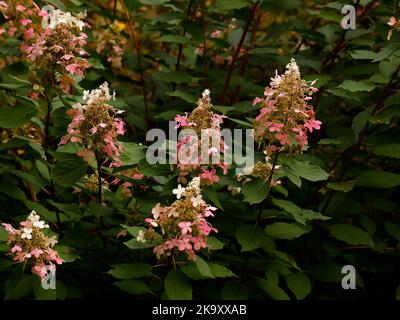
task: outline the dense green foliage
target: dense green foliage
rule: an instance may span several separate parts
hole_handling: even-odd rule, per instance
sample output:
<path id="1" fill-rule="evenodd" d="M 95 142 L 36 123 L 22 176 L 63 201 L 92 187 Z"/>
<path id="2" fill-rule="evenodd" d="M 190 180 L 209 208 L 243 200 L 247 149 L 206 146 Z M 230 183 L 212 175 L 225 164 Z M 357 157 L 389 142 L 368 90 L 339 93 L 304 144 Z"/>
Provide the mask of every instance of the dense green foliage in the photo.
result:
<path id="1" fill-rule="evenodd" d="M 49 74 L 33 71 L 31 60 L 24 58 L 20 48 L 22 36 L 0 36 L 0 222 L 16 225 L 34 209 L 50 226 L 49 233 L 58 234 L 59 240 L 55 247 L 65 262 L 57 268 L 57 290 L 43 290 L 37 277 L 6 254 L 9 250 L 6 231 L 0 226 L 0 297 L 8 299 L 32 298 L 47 299 L 123 297 L 185 299 L 400 299 L 400 205 L 399 142 L 400 94 L 400 32 L 394 29 L 388 41 L 389 17 L 400 17 L 398 1 L 361 0 L 356 3 L 356 29 L 343 30 L 341 7 L 351 1 L 249 0 L 134 0 L 116 1 L 49 0 L 36 2 L 40 8 L 48 2 L 64 11 L 75 13 L 87 10 L 87 56 L 90 66 L 83 77 L 75 74 L 68 94 L 54 83 L 43 81 Z M 318 79 L 315 85 L 319 90 L 311 101 L 322 128 L 310 134 L 307 150 L 297 155 L 280 154 L 276 163 L 281 168 L 274 173 L 281 184 L 272 188 L 266 179 L 255 179 L 243 185 L 238 182 L 232 169 L 215 184 L 203 188 L 203 199 L 218 208 L 210 222 L 219 232 L 206 239 L 209 248 L 199 251 L 195 263 L 179 256 L 175 262 L 157 261 L 150 244 L 135 240 L 157 202 L 169 206 L 176 198 L 172 191 L 178 186 L 177 173 L 167 165 L 149 165 L 145 159 L 147 129 L 153 128 L 168 129 L 168 121 L 193 110 L 204 88 L 210 90 L 215 112 L 225 115 L 223 128 L 251 128 L 260 108 L 252 104 L 254 97 L 261 97 L 276 69 L 281 74 L 291 58 L 295 58 L 303 78 L 308 81 Z M 96 175 L 99 161 L 88 161 L 77 155 L 74 143 L 59 144 L 72 118 L 67 113 L 82 96 L 83 90 L 93 90 L 105 81 L 117 92 L 112 105 L 125 111 L 122 117 L 128 132 L 118 137 L 124 148 L 121 168 L 104 166 L 102 174 L 104 190 L 99 204 Z M 357 290 L 342 290 L 343 265 L 353 265 L 357 272 Z M 99 45 L 110 25 L 115 33 L 108 34 L 122 49 L 120 59 Z M 125 173 L 129 168 L 145 177 L 139 180 Z M 111 182 L 116 178 L 130 183 L 128 188 Z M 265 156 L 261 149 L 255 153 L 258 160 Z M 230 187 L 243 187 L 236 195 Z M 0 14 L 0 28 L 7 19 Z M 222 36 L 210 36 L 216 28 Z"/>

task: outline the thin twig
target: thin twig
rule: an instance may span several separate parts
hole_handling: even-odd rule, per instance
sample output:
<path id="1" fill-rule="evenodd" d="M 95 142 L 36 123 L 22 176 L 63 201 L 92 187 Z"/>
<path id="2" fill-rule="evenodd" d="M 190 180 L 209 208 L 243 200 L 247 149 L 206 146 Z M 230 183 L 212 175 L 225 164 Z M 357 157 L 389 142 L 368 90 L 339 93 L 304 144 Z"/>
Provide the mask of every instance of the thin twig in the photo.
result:
<path id="1" fill-rule="evenodd" d="M 114 20 L 116 16 L 117 6 L 118 0 L 114 0 L 113 9 L 113 14 Z"/>
<path id="2" fill-rule="evenodd" d="M 102 198 L 102 165 L 101 160 L 99 155 L 96 155 L 97 168 L 98 172 L 98 203 L 101 205 L 103 201 Z"/>
<path id="3" fill-rule="evenodd" d="M 49 147 L 49 131 L 51 118 L 52 106 L 52 97 L 53 99 L 51 87 L 46 86 L 46 90 L 46 94 L 45 92 L 47 103 L 47 110 L 45 126 L 45 133 L 44 148 L 46 160 L 49 164 L 50 163 L 52 162 L 52 158 L 48 151 Z M 50 183 L 50 189 L 51 195 L 53 200 L 56 201 L 56 194 L 54 182 L 51 178 Z M 56 213 L 56 217 L 57 223 L 56 227 L 60 230 L 61 230 L 61 223 L 59 209 L 57 208 L 55 209 Z"/>
<path id="4" fill-rule="evenodd" d="M 182 57 L 183 49 L 184 44 L 182 42 L 179 46 L 177 59 L 175 69 L 175 71 L 177 71 L 179 70 L 181 57 Z M 190 18 L 191 9 L 193 4 L 193 0 L 190 0 L 189 3 L 187 11 L 187 20 L 191 19 Z M 183 36 L 187 35 L 186 34 L 186 30 L 184 28 L 183 32 Z"/>
<path id="5" fill-rule="evenodd" d="M 203 88 L 208 88 L 208 72 L 207 51 L 206 34 L 205 13 L 205 0 L 203 2 L 202 0 L 200 4 L 201 8 L 201 22 L 202 34 L 203 54 L 203 76 L 205 79 L 203 82 Z"/>
<path id="6" fill-rule="evenodd" d="M 257 14 L 257 18 L 254 21 L 252 33 L 251 35 L 249 48 L 252 48 L 255 40 L 258 28 L 262 14 L 262 10 Z M 239 71 L 239 76 L 243 76 L 245 73 L 248 63 L 249 58 L 247 53 L 243 56 L 241 65 Z M 230 103 L 230 105 L 232 105 L 238 100 L 240 93 L 241 86 L 238 84 L 234 93 L 231 98 Z"/>
<path id="7" fill-rule="evenodd" d="M 142 90 L 142 93 L 144 101 L 144 108 L 146 124 L 149 129 L 151 125 L 150 119 L 147 95 L 145 84 L 144 73 L 141 57 L 141 44 L 140 42 L 135 35 L 135 34 L 130 14 L 127 9 L 123 0 L 120 0 L 121 5 L 124 12 L 126 16 L 128 23 L 129 29 L 134 46 L 135 47 L 137 62 L 139 70 L 140 81 Z"/>
<path id="8" fill-rule="evenodd" d="M 259 7 L 260 3 L 261 2 L 256 2 L 252 7 L 244 28 L 242 35 L 233 56 L 230 64 L 228 67 L 228 69 L 224 84 L 223 89 L 219 97 L 218 103 L 224 106 L 226 97 L 230 82 L 236 62 L 239 56 L 240 52 L 242 48 L 247 34 L 251 23 L 253 20 L 258 7 Z"/>
<path id="9" fill-rule="evenodd" d="M 49 141 L 49 130 L 51 117 L 52 105 L 51 107 L 52 97 L 51 91 L 50 87 L 48 90 L 46 87 L 46 94 L 47 106 L 47 110 L 45 126 L 45 134 L 44 149 L 46 153 L 47 153 Z"/>
<path id="10" fill-rule="evenodd" d="M 306 42 L 306 40 L 303 36 L 301 41 L 296 48 L 293 54 L 296 55 L 299 51 L 300 50 L 302 45 Z M 311 30 L 315 30 L 316 26 L 317 27 L 321 20 L 321 18 L 317 18 L 319 19 L 316 19 L 313 23 L 311 27 Z"/>

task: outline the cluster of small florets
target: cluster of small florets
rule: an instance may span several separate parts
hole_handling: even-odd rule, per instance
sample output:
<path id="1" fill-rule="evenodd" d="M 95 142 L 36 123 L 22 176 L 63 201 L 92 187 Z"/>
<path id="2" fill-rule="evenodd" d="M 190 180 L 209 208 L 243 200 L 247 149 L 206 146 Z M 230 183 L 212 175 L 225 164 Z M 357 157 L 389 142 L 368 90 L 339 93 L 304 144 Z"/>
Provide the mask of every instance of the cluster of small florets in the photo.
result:
<path id="1" fill-rule="evenodd" d="M 0 27 L 0 39 L 7 37 L 20 38 L 27 40 L 34 38 L 37 33 L 41 31 L 41 17 L 47 14 L 41 11 L 39 7 L 32 1 L 28 1 L 24 0 L 20 1 L 10 0 L 12 1 L 0 1 L 0 11 L 6 20 Z"/>
<path id="2" fill-rule="evenodd" d="M 106 29 L 98 33 L 98 38 L 96 42 L 96 52 L 101 55 L 106 57 L 112 68 L 119 69 L 122 67 L 122 61 L 123 51 L 126 44 L 126 39 L 122 36 L 120 28 L 118 23 L 115 22 Z"/>
<path id="3" fill-rule="evenodd" d="M 85 176 L 83 180 L 83 187 L 88 191 L 93 193 L 97 193 L 98 191 L 98 174 L 97 172 L 89 175 L 85 175 Z M 103 190 L 105 190 L 110 191 L 108 187 L 109 184 L 108 183 L 104 178 L 101 178 L 101 186 Z"/>
<path id="4" fill-rule="evenodd" d="M 394 30 L 397 30 L 395 31 L 400 32 L 400 20 L 393 16 L 389 19 L 388 24 L 391 28 L 388 33 L 387 38 L 389 40 L 390 40 Z"/>
<path id="5" fill-rule="evenodd" d="M 118 172 L 118 177 L 115 178 L 112 182 L 112 184 L 116 185 L 120 184 L 120 185 L 122 189 L 122 193 L 125 198 L 131 198 L 133 194 L 131 188 L 133 187 L 133 183 L 129 180 L 141 180 L 145 177 L 143 173 L 141 173 L 138 167 L 132 167 Z M 142 185 L 139 185 L 139 188 L 146 189 L 146 186 Z"/>
<path id="6" fill-rule="evenodd" d="M 48 238 L 42 231 L 50 227 L 45 222 L 40 220 L 40 216 L 34 211 L 32 211 L 26 221 L 20 222 L 20 229 L 14 229 L 11 224 L 2 223 L 8 234 L 8 244 L 10 245 L 10 249 L 9 253 L 15 262 L 27 264 L 32 267 L 31 272 L 42 278 L 47 274 L 46 266 L 53 272 L 56 268 L 56 264 L 61 264 L 65 261 L 60 258 L 57 251 L 52 248 L 57 242 L 55 237 Z"/>
<path id="7" fill-rule="evenodd" d="M 268 155 L 278 151 L 301 151 L 304 146 L 308 144 L 307 132 L 320 129 L 321 122 L 315 119 L 315 112 L 309 102 L 312 98 L 312 95 L 319 90 L 312 85 L 316 82 L 314 81 L 310 84 L 301 79 L 299 69 L 294 59 L 287 65 L 284 75 L 276 75 L 272 80 L 269 86 L 264 89 L 264 98 L 254 98 L 253 105 L 261 104 L 261 109 L 260 113 L 255 120 L 255 138 L 258 143 L 266 143 Z"/>
<path id="8" fill-rule="evenodd" d="M 32 63 L 31 69 L 39 73 L 38 77 L 43 78 L 43 82 L 58 86 L 66 92 L 69 92 L 74 81 L 72 77 L 74 75 L 83 77 L 86 68 L 91 66 L 84 56 L 88 53 L 83 49 L 86 44 L 87 35 L 82 30 L 85 24 L 81 19 L 85 16 L 82 14 L 76 17 L 72 16 L 69 12 L 63 12 L 57 9 L 53 11 L 49 14 L 43 13 L 44 25 L 48 25 L 39 33 L 34 33 L 21 47 L 26 56 Z"/>
<path id="9" fill-rule="evenodd" d="M 43 138 L 42 130 L 31 122 L 28 122 L 16 128 L 0 128 L 0 141 L 1 143 L 5 143 L 17 136 L 21 136 L 40 144 Z"/>
<path id="10" fill-rule="evenodd" d="M 220 180 L 216 173 L 216 167 L 220 167 L 223 171 L 223 174 L 227 174 L 228 166 L 223 160 L 226 147 L 222 136 L 220 127 L 223 122 L 223 116 L 214 113 L 211 109 L 212 107 L 209 90 L 205 90 L 197 103 L 197 106 L 192 113 L 184 116 L 177 115 L 175 119 L 177 123 L 176 128 L 192 129 L 197 135 L 187 135 L 182 140 L 177 143 L 177 166 L 180 171 L 178 181 L 185 184 L 187 181 L 185 177 L 191 173 L 196 172 L 201 179 L 202 184 L 210 185 Z"/>
<path id="11" fill-rule="evenodd" d="M 206 49 L 214 64 L 217 65 L 224 65 L 226 61 L 227 63 L 231 63 L 235 49 L 235 46 L 220 46 L 215 43 L 218 41 L 227 41 L 229 34 L 237 28 L 237 22 L 235 18 L 231 18 L 233 19 L 228 23 L 227 21 L 227 27 L 224 29 L 220 29 L 216 28 L 209 34 L 210 38 L 207 39 L 199 44 L 195 49 L 195 54 L 199 56 L 203 56 Z M 240 58 L 244 54 L 245 50 L 244 48 L 241 48 L 239 55 Z"/>
<path id="12" fill-rule="evenodd" d="M 77 154 L 88 161 L 95 156 L 103 158 L 103 153 L 112 159 L 110 166 L 117 166 L 121 163 L 119 158 L 123 151 L 121 143 L 117 140 L 117 136 L 125 134 L 124 124 L 123 120 L 117 116 L 123 112 L 107 104 L 113 97 L 115 100 L 115 93 L 111 96 L 108 84 L 104 83 L 97 89 L 89 91 L 84 91 L 83 99 L 87 104 L 76 103 L 67 113 L 74 117 L 68 127 L 67 133 L 62 139 L 60 143 L 61 145 L 70 141 L 74 143 L 79 143 L 84 149 Z"/>
<path id="13" fill-rule="evenodd" d="M 258 178 L 265 181 L 268 181 L 271 187 L 277 186 L 282 182 L 274 177 L 274 172 L 282 166 L 280 166 L 275 164 L 275 168 L 271 162 L 271 158 L 267 155 L 264 160 L 259 160 L 253 165 L 249 167 L 244 168 L 242 173 L 237 175 L 237 180 L 243 184 L 251 181 L 253 177 Z M 265 155 L 268 152 L 264 151 Z"/>
<path id="14" fill-rule="evenodd" d="M 163 207 L 158 203 L 152 210 L 152 217 L 145 220 L 148 224 L 148 230 L 139 232 L 136 240 L 141 242 L 152 241 L 162 243 L 154 248 L 154 252 L 159 259 L 177 254 L 180 252 L 184 252 L 189 260 L 196 260 L 196 256 L 195 252 L 207 247 L 206 242 L 206 237 L 212 232 L 218 232 L 205 220 L 212 215 L 216 208 L 207 204 L 202 198 L 200 187 L 200 178 L 196 177 L 185 188 L 180 185 L 172 192 L 177 195 L 177 200 L 171 206 Z"/>

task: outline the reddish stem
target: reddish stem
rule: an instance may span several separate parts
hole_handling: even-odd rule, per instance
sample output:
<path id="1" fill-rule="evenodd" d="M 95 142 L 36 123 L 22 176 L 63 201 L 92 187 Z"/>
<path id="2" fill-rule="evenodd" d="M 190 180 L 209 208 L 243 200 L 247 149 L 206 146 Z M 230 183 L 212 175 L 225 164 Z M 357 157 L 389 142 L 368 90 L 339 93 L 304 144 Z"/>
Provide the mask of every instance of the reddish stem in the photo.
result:
<path id="1" fill-rule="evenodd" d="M 136 55 L 139 71 L 140 80 L 144 102 L 144 108 L 146 124 L 149 129 L 151 125 L 150 119 L 148 103 L 144 77 L 143 66 L 141 58 L 141 42 L 136 38 L 131 18 L 130 14 L 127 9 L 123 0 L 120 1 L 120 2 L 127 19 L 130 33 L 135 47 Z"/>
<path id="2" fill-rule="evenodd" d="M 224 84 L 223 89 L 219 97 L 218 103 L 221 105 L 224 105 L 228 89 L 229 89 L 229 85 L 233 72 L 236 62 L 238 58 L 247 34 L 251 23 L 253 20 L 258 7 L 259 7 L 260 2 L 256 2 L 252 7 L 244 28 L 243 32 L 237 47 L 235 51 L 231 62 L 228 68 L 228 69 Z"/>

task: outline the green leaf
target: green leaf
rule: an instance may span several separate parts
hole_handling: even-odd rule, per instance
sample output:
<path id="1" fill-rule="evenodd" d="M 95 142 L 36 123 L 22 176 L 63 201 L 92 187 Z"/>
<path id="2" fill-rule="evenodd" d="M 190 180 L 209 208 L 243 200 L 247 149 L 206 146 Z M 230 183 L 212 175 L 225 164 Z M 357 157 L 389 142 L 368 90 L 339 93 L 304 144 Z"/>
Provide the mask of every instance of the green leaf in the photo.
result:
<path id="1" fill-rule="evenodd" d="M 124 225 L 122 225 L 134 238 L 124 243 L 127 247 L 133 250 L 140 249 L 150 248 L 156 246 L 157 244 L 151 241 L 146 240 L 145 242 L 137 241 L 136 237 L 138 236 L 140 230 L 141 231 L 146 231 L 146 229 L 142 227 L 131 227 Z"/>
<path id="2" fill-rule="evenodd" d="M 57 220 L 56 213 L 54 212 L 49 211 L 48 209 L 39 203 L 27 200 L 25 202 L 25 206 L 31 210 L 35 210 L 40 216 L 46 220 L 46 221 L 55 223 Z"/>
<path id="3" fill-rule="evenodd" d="M 184 72 L 178 71 L 162 72 L 164 71 L 158 71 L 153 73 L 153 77 L 157 80 L 164 82 L 171 83 L 178 83 L 176 84 L 192 82 L 191 81 L 192 79 L 189 74 Z"/>
<path id="4" fill-rule="evenodd" d="M 311 228 L 305 226 L 297 223 L 290 223 L 292 224 L 281 222 L 276 222 L 267 226 L 265 229 L 265 233 L 269 236 L 279 239 L 290 239 L 297 238 L 311 231 Z"/>
<path id="5" fill-rule="evenodd" d="M 8 239 L 8 234 L 4 227 L 2 226 L 0 226 L 0 242 L 6 242 Z"/>
<path id="6" fill-rule="evenodd" d="M 249 54 L 258 54 L 262 55 L 267 54 L 276 54 L 277 52 L 278 51 L 274 48 L 268 47 L 260 47 L 262 48 L 257 48 L 251 49 L 249 50 Z"/>
<path id="7" fill-rule="evenodd" d="M 385 59 L 391 55 L 395 52 L 400 49 L 400 43 L 396 42 L 392 42 L 381 50 L 381 51 L 376 54 L 375 59 L 371 62 L 376 62 L 381 61 Z"/>
<path id="8" fill-rule="evenodd" d="M 22 200 L 22 201 L 26 199 L 26 195 L 25 194 L 18 186 L 11 182 L 8 182 L 8 179 L 1 179 L 0 177 L 0 193 L 6 194 L 8 196 L 15 199 Z"/>
<path id="9" fill-rule="evenodd" d="M 239 28 L 238 28 L 228 33 L 227 39 L 230 45 L 231 45 L 235 48 L 237 48 L 238 45 L 243 34 L 243 29 Z M 246 38 L 244 44 L 247 45 L 248 43 L 247 39 Z M 232 81 L 232 84 L 234 84 L 234 81 Z M 246 81 L 245 78 L 244 80 Z"/>
<path id="10" fill-rule="evenodd" d="M 248 6 L 248 3 L 244 0 L 218 0 L 215 5 L 215 10 L 219 12 L 224 12 L 228 10 L 240 9 L 244 8 Z"/>
<path id="11" fill-rule="evenodd" d="M 400 159 L 400 144 L 390 144 L 386 145 L 378 145 L 373 147 L 372 149 L 373 153 L 379 156 L 389 157 L 393 158 Z"/>
<path id="12" fill-rule="evenodd" d="M 356 136 L 357 137 L 359 133 L 363 130 L 368 121 L 369 116 L 369 112 L 365 110 L 363 110 L 353 118 L 352 125 L 352 129 L 354 133 Z"/>
<path id="13" fill-rule="evenodd" d="M 308 270 L 308 274 L 312 275 L 313 277 L 322 282 L 333 282 L 337 283 L 342 281 L 343 275 L 341 272 L 341 268 L 342 267 L 337 264 L 331 263 L 323 263 L 325 264 L 320 264 L 314 265 Z"/>
<path id="14" fill-rule="evenodd" d="M 186 44 L 190 43 L 190 41 L 187 37 L 180 35 L 175 35 L 169 34 L 171 35 L 164 35 L 162 36 L 158 39 L 155 41 L 160 42 L 174 43 L 181 44 Z"/>
<path id="15" fill-rule="evenodd" d="M 314 87 L 319 88 L 323 87 L 326 84 L 330 81 L 332 77 L 330 75 L 318 74 L 311 74 L 309 75 L 305 75 L 303 78 L 304 80 L 312 82 L 312 81 L 316 80 Z"/>
<path id="16" fill-rule="evenodd" d="M 309 279 L 304 272 L 295 272 L 284 276 L 287 285 L 290 290 L 295 294 L 296 298 L 296 299 L 301 300 L 305 298 L 311 291 L 311 284 Z"/>
<path id="17" fill-rule="evenodd" d="M 56 283 L 56 298 L 59 300 L 65 300 L 67 296 L 68 292 L 68 290 L 67 288 L 61 281 L 57 280 Z"/>
<path id="18" fill-rule="evenodd" d="M 258 278 L 257 281 L 257 285 L 274 300 L 290 300 L 289 296 L 288 296 L 284 290 L 280 288 L 277 282 L 271 280 L 267 280 L 262 278 Z"/>
<path id="19" fill-rule="evenodd" d="M 45 1 L 53 5 L 57 8 L 64 12 L 68 11 L 68 10 L 64 4 L 61 0 L 47 0 Z"/>
<path id="20" fill-rule="evenodd" d="M 250 225 L 242 225 L 237 229 L 236 233 L 236 237 L 238 241 L 242 248 L 242 252 L 255 250 L 264 247 L 269 248 L 274 246 L 273 241 L 269 238 L 266 235 L 261 228 Z"/>
<path id="21" fill-rule="evenodd" d="M 394 63 L 384 60 L 379 63 L 379 69 L 380 71 L 386 79 L 384 79 L 384 84 L 387 80 L 388 79 L 390 79 L 391 75 L 395 72 L 397 67 Z"/>
<path id="22" fill-rule="evenodd" d="M 26 85 L 21 84 L 7 83 L 0 83 L 0 88 L 4 89 L 13 90 L 15 90 L 23 87 Z"/>
<path id="23" fill-rule="evenodd" d="M 361 229 L 351 225 L 345 224 L 338 224 L 330 227 L 330 232 L 333 237 L 337 239 L 345 242 L 351 245 L 367 245 L 373 248 L 374 244 L 370 235 Z"/>
<path id="24" fill-rule="evenodd" d="M 142 263 L 136 262 L 138 263 L 125 264 L 111 265 L 112 269 L 108 271 L 109 274 L 118 279 L 130 279 L 135 278 L 152 276 L 152 266 L 148 264 Z"/>
<path id="25" fill-rule="evenodd" d="M 306 10 L 309 11 L 311 13 L 316 15 L 324 20 L 336 22 L 340 23 L 343 17 L 342 15 L 329 11 L 325 10 L 321 11 L 317 10 Z"/>
<path id="26" fill-rule="evenodd" d="M 169 1 L 170 0 L 139 0 L 139 2 L 144 4 L 147 5 L 162 5 Z"/>
<path id="27" fill-rule="evenodd" d="M 115 285 L 124 291 L 128 292 L 128 293 L 136 295 L 141 294 L 151 293 L 151 291 L 147 285 L 147 284 L 142 281 L 138 280 L 123 280 L 114 283 Z"/>
<path id="28" fill-rule="evenodd" d="M 48 181 L 50 181 L 50 173 L 48 168 L 45 163 L 39 160 L 36 160 L 36 166 L 41 176 L 47 180 Z"/>
<path id="29" fill-rule="evenodd" d="M 293 163 L 289 164 L 289 165 L 294 172 L 299 176 L 307 180 L 312 181 L 319 181 L 326 180 L 329 176 L 329 175 L 326 171 L 319 167 L 315 165 L 311 165 L 307 163 L 309 162 L 294 161 Z"/>
<path id="30" fill-rule="evenodd" d="M 355 184 L 355 181 L 347 181 L 345 182 L 331 182 L 327 184 L 327 188 L 338 191 L 342 191 L 346 193 L 350 191 L 354 188 Z"/>
<path id="31" fill-rule="evenodd" d="M 354 50 L 350 52 L 349 52 L 352 58 L 358 60 L 356 59 L 361 59 L 370 60 L 375 58 L 376 54 L 377 53 L 367 50 Z"/>
<path id="32" fill-rule="evenodd" d="M 376 231 L 376 224 L 372 219 L 365 215 L 361 215 L 360 218 L 360 223 L 363 228 L 372 236 Z"/>
<path id="33" fill-rule="evenodd" d="M 251 128 L 254 126 L 250 123 L 239 119 L 233 119 L 235 118 L 226 117 L 233 122 L 238 124 L 246 128 Z"/>
<path id="34" fill-rule="evenodd" d="M 196 265 L 194 264 L 189 264 L 180 268 L 180 272 L 181 271 L 189 278 L 193 280 L 203 280 L 208 278 L 206 277 L 201 274 L 200 273 Z"/>
<path id="35" fill-rule="evenodd" d="M 36 108 L 30 105 L 24 104 L 13 107 L 4 106 L 0 108 L 0 127 L 5 128 L 16 128 L 24 124 L 30 120 L 30 119 L 36 115 Z"/>
<path id="36" fill-rule="evenodd" d="M 16 299 L 20 299 L 30 294 L 32 290 L 32 281 L 33 277 L 31 274 L 30 276 L 23 274 L 22 266 L 14 269 L 10 277 L 7 281 L 5 291 L 5 300 Z"/>
<path id="37" fill-rule="evenodd" d="M 124 165 L 131 165 L 139 163 L 141 160 L 145 159 L 145 147 L 134 143 L 125 142 L 121 142 L 121 143 L 123 147 L 124 151 L 121 157 L 122 162 L 123 161 Z"/>
<path id="38" fill-rule="evenodd" d="M 389 221 L 386 221 L 385 224 L 385 228 L 388 234 L 392 237 L 398 241 L 400 241 L 400 227 L 399 225 Z"/>
<path id="39" fill-rule="evenodd" d="M 91 58 L 90 58 L 88 60 L 89 64 L 90 62 L 91 68 L 99 70 L 107 70 L 103 64 L 97 59 Z"/>
<path id="40" fill-rule="evenodd" d="M 175 91 L 165 93 L 169 96 L 176 97 L 178 97 L 185 101 L 189 103 L 197 103 L 195 102 L 199 99 L 195 96 L 182 91 L 177 90 Z"/>
<path id="41" fill-rule="evenodd" d="M 365 91 L 369 92 L 375 89 L 375 85 L 373 82 L 365 81 L 360 81 L 346 80 L 337 87 L 340 88 L 347 90 L 351 92 L 356 92 Z"/>
<path id="42" fill-rule="evenodd" d="M 228 277 L 235 277 L 235 275 L 232 271 L 225 267 L 225 266 L 210 262 L 208 265 L 211 271 L 211 272 L 214 276 L 215 277 L 219 277 L 223 278 Z"/>
<path id="43" fill-rule="evenodd" d="M 242 188 L 241 191 L 244 197 L 244 201 L 248 202 L 251 204 L 256 204 L 261 202 L 268 196 L 270 187 L 268 183 L 267 182 L 260 179 L 255 179 L 253 180 L 245 183 Z"/>
<path id="44" fill-rule="evenodd" d="M 165 290 L 167 295 L 170 300 L 192 300 L 192 286 L 189 280 L 185 276 L 182 272 L 174 269 L 169 272 L 166 277 L 164 281 Z"/>
<path id="45" fill-rule="evenodd" d="M 51 171 L 51 178 L 58 184 L 65 187 L 73 185 L 76 182 L 86 174 L 88 165 L 81 157 L 73 156 L 59 161 L 54 167 Z"/>
<path id="46" fill-rule="evenodd" d="M 122 224 L 121 226 L 131 235 L 136 238 L 138 235 L 140 230 L 141 231 L 146 231 L 146 228 L 142 227 L 135 227 Z"/>
<path id="47" fill-rule="evenodd" d="M 366 171 L 359 175 L 356 179 L 356 185 L 361 187 L 382 188 L 392 188 L 400 185 L 400 175 L 391 172 L 379 171 Z"/>
<path id="48" fill-rule="evenodd" d="M 201 258 L 202 257 L 197 256 L 195 263 L 198 270 L 201 275 L 207 278 L 214 278 L 214 277 L 209 266 L 208 267 L 208 263 Z"/>
<path id="49" fill-rule="evenodd" d="M 285 164 L 282 165 L 282 166 L 284 174 L 289 178 L 289 180 L 299 188 L 301 187 L 301 179 L 299 175 L 290 167 Z"/>
<path id="50" fill-rule="evenodd" d="M 217 192 L 211 187 L 205 187 L 202 189 L 202 193 L 205 197 L 207 201 L 207 198 L 217 207 L 222 210 L 223 210 L 223 208 L 218 196 Z"/>
<path id="51" fill-rule="evenodd" d="M 219 250 L 223 248 L 224 247 L 224 243 L 217 239 L 217 238 L 210 236 L 209 235 L 206 239 L 206 243 L 208 248 L 212 250 Z"/>
<path id="52" fill-rule="evenodd" d="M 153 242 L 149 241 L 143 242 L 139 241 L 135 238 L 123 243 L 127 246 L 127 247 L 133 250 L 138 249 L 144 249 L 154 247 L 155 245 Z"/>
<path id="53" fill-rule="evenodd" d="M 322 215 L 318 212 L 316 212 L 312 210 L 306 209 L 302 209 L 292 202 L 287 200 L 273 199 L 272 200 L 273 204 L 281 208 L 292 215 L 295 220 L 300 223 L 304 225 L 307 220 L 313 220 L 317 219 L 322 220 L 327 220 L 331 218 Z"/>
<path id="54" fill-rule="evenodd" d="M 72 262 L 80 258 L 78 254 L 75 253 L 75 249 L 72 248 L 68 246 L 60 245 L 56 245 L 56 249 L 62 259 L 66 262 Z"/>
<path id="55" fill-rule="evenodd" d="M 221 293 L 222 299 L 227 300 L 244 300 L 248 299 L 248 289 L 245 285 L 240 283 L 236 280 L 231 280 L 224 285 L 221 291 Z"/>
<path id="56" fill-rule="evenodd" d="M 40 279 L 36 277 L 32 279 L 33 285 L 33 292 L 36 300 L 56 300 L 57 296 L 57 283 L 56 285 L 56 289 L 43 289 Z"/>

